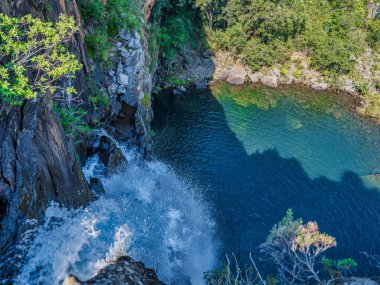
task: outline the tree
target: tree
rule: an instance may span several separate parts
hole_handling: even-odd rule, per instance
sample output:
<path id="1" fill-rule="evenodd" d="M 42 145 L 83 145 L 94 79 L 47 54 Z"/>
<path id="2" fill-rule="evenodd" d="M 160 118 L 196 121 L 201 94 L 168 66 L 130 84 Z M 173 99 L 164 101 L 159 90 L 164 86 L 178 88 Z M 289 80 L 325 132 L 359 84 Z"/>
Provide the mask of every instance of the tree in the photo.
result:
<path id="1" fill-rule="evenodd" d="M 207 20 L 208 25 L 210 29 L 213 29 L 214 24 L 216 20 L 216 16 L 220 13 L 223 6 L 223 1 L 219 0 L 195 0 L 195 3 L 198 8 L 203 12 Z"/>
<path id="2" fill-rule="evenodd" d="M 75 77 L 75 72 L 81 69 L 81 65 L 76 58 L 75 55 L 68 52 L 63 44 L 69 41 L 73 35 L 78 30 L 75 21 L 72 17 L 65 16 L 61 16 L 56 23 L 46 22 L 28 15 L 21 18 L 12 18 L 0 13 L 0 101 L 15 105 L 21 105 L 25 99 L 32 99 L 36 98 L 38 94 L 43 94 L 49 92 L 54 95 L 60 91 L 66 95 L 77 94 L 76 90 L 72 87 L 62 88 L 58 86 L 58 81 L 64 77 Z"/>
<path id="3" fill-rule="evenodd" d="M 303 224 L 301 220 L 294 220 L 292 211 L 288 210 L 286 216 L 272 229 L 267 241 L 260 246 L 261 251 L 268 260 L 276 266 L 278 270 L 279 278 L 289 284 L 305 283 L 313 280 L 318 283 L 322 283 L 318 274 L 318 266 L 323 262 L 323 253 L 330 248 L 336 246 L 336 241 L 334 237 L 319 232 L 318 225 L 316 222 L 310 222 Z"/>

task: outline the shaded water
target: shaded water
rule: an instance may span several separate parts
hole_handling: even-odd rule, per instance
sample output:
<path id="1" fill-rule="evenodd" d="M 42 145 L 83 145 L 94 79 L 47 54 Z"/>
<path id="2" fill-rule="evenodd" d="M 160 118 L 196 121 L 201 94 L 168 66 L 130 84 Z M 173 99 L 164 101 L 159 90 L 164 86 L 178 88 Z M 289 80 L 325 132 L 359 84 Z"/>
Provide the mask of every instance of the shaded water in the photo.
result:
<path id="1" fill-rule="evenodd" d="M 362 120 L 349 110 L 354 104 L 351 98 L 342 95 L 291 88 L 274 90 L 262 87 L 232 87 L 225 84 L 215 84 L 210 89 L 200 90 L 178 97 L 161 95 L 156 97 L 154 106 L 155 118 L 153 124 L 154 136 L 154 150 L 157 157 L 173 167 L 182 176 L 198 185 L 202 195 L 211 205 L 211 214 L 216 223 L 217 237 L 223 243 L 219 252 L 220 258 L 227 252 L 235 252 L 244 260 L 250 251 L 257 254 L 257 246 L 264 241 L 271 227 L 282 218 L 288 208 L 292 208 L 296 217 L 302 217 L 304 221 L 317 220 L 321 230 L 336 237 L 338 246 L 329 252 L 334 257 L 352 257 L 360 262 L 362 274 L 375 274 L 375 268 L 370 266 L 364 252 L 370 255 L 380 254 L 380 190 L 368 182 L 368 175 L 380 172 L 380 128 L 372 122 Z"/>

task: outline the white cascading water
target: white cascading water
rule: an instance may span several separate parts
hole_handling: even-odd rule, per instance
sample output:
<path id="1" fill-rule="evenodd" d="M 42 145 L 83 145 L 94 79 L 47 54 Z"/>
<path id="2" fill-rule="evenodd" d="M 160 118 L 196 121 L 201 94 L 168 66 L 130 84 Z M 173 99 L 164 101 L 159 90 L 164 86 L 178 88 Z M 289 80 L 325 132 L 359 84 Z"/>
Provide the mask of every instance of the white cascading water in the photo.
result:
<path id="1" fill-rule="evenodd" d="M 190 282 L 195 285 L 203 283 L 203 272 L 212 269 L 215 264 L 216 244 L 213 239 L 214 224 L 201 197 L 196 194 L 193 187 L 179 178 L 172 169 L 163 163 L 155 161 L 144 161 L 136 152 L 120 146 L 128 162 L 128 166 L 109 178 L 101 177 L 106 194 L 84 209 L 69 210 L 54 204 L 48 208 L 44 223 L 33 231 L 25 234 L 22 245 L 27 248 L 27 254 L 23 259 L 27 261 L 22 267 L 20 275 L 15 280 L 17 284 L 59 284 L 68 273 L 73 274 L 83 281 L 89 279 L 100 269 L 119 256 L 127 254 L 138 261 L 143 261 L 147 267 L 155 269 L 162 280 L 168 283 L 182 284 Z M 105 169 L 95 155 L 89 160 L 84 168 L 85 178 L 96 177 Z"/>

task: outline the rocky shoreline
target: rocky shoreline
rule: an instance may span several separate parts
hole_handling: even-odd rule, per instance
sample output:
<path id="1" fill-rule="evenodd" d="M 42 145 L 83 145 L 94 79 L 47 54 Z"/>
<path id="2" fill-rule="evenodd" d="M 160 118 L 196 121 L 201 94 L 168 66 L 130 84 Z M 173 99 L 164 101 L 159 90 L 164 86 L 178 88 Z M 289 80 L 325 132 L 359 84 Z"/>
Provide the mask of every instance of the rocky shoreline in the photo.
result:
<path id="1" fill-rule="evenodd" d="M 355 110 L 360 114 L 375 118 L 379 118 L 380 114 L 375 107 L 371 109 L 371 101 L 365 96 L 358 91 L 358 87 L 355 85 L 354 80 L 342 75 L 335 83 L 327 79 L 320 73 L 311 68 L 307 55 L 301 52 L 292 53 L 291 61 L 286 64 L 273 67 L 274 68 L 263 68 L 258 72 L 254 72 L 240 60 L 235 57 L 230 53 L 221 51 L 217 51 L 212 57 L 215 68 L 212 76 L 214 80 L 222 80 L 234 85 L 241 85 L 248 82 L 254 84 L 260 83 L 271 88 L 276 88 L 280 86 L 296 84 L 320 91 L 328 90 L 342 92 L 360 98 L 360 103 Z M 370 91 L 375 100 L 380 100 L 380 92 L 377 88 L 377 85 L 380 81 L 380 70 L 374 70 L 375 62 L 374 57 L 370 55 L 370 51 L 363 57 L 367 57 L 366 61 L 360 59 L 357 69 L 361 70 L 364 79 L 370 84 Z"/>

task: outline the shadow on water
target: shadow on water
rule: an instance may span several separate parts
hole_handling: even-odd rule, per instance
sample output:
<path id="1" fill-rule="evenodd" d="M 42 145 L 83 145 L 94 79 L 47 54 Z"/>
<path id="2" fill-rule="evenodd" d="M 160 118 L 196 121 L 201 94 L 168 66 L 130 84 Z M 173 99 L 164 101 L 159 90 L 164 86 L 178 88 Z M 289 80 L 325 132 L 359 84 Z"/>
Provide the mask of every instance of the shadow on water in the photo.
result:
<path id="1" fill-rule="evenodd" d="M 301 217 L 305 221 L 314 220 L 318 222 L 321 230 L 336 237 L 338 246 L 328 252 L 329 256 L 337 258 L 352 257 L 359 262 L 360 274 L 376 274 L 375 269 L 369 266 L 367 258 L 361 253 L 380 254 L 380 190 L 366 187 L 356 173 L 348 171 L 344 173 L 339 181 L 333 181 L 325 177 L 310 178 L 298 160 L 281 157 L 276 149 L 270 149 L 248 155 L 242 144 L 228 126 L 223 108 L 207 89 L 179 97 L 160 95 L 156 97 L 154 106 L 155 116 L 152 127 L 156 134 L 154 140 L 154 150 L 158 158 L 168 163 L 181 175 L 199 185 L 205 200 L 209 203 L 213 217 L 217 225 L 217 239 L 221 241 L 220 260 L 223 261 L 224 253 L 235 252 L 244 260 L 250 251 L 258 254 L 257 246 L 265 240 L 272 226 L 282 218 L 288 208 L 292 208 L 296 217 Z"/>

